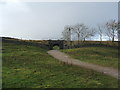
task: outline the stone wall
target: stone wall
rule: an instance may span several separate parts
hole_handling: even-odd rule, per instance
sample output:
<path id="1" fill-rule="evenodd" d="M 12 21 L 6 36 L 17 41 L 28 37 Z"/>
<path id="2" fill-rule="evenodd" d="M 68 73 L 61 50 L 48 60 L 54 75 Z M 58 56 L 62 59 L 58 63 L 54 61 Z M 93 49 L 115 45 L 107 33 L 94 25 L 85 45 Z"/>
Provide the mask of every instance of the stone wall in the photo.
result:
<path id="1" fill-rule="evenodd" d="M 109 42 L 105 41 L 107 42 L 102 42 L 102 43 L 98 41 L 94 42 L 96 41 L 89 41 L 83 42 L 78 45 L 79 44 L 75 44 L 77 43 L 73 41 L 72 42 L 68 42 L 63 40 L 48 40 L 48 44 L 39 43 L 37 42 L 33 42 L 26 40 L 27 41 L 18 39 L 10 38 L 5 38 L 7 37 L 4 38 L 3 36 L 2 41 L 5 42 L 13 43 L 17 44 L 30 45 L 35 46 L 46 49 L 51 50 L 55 44 L 59 46 L 61 50 L 62 49 L 69 49 L 74 48 L 89 47 L 109 47 L 118 48 L 119 44 L 118 46 L 114 45 L 116 43 L 120 44 L 118 43 L 120 42 Z M 113 45 L 108 44 L 110 43 Z"/>
<path id="2" fill-rule="evenodd" d="M 19 44 L 26 45 L 36 46 L 41 48 L 48 49 L 49 49 L 49 45 L 42 44 L 33 42 L 25 41 L 13 39 L 10 39 L 2 38 L 2 42 L 11 43 Z"/>

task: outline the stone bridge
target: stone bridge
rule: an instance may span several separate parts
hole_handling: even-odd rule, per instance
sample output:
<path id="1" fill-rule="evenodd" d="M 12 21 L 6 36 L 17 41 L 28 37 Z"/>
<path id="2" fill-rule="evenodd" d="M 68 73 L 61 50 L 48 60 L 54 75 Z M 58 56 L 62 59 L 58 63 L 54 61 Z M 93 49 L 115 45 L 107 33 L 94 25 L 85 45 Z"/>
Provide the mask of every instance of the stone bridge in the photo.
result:
<path id="1" fill-rule="evenodd" d="M 48 40 L 49 48 L 50 50 L 53 49 L 54 46 L 59 46 L 60 49 L 64 49 L 64 40 Z"/>
<path id="2" fill-rule="evenodd" d="M 79 45 L 77 44 L 78 45 L 72 44 L 74 41 L 70 42 L 62 40 L 44 40 L 48 42 L 47 44 L 43 43 L 28 41 L 30 40 L 26 41 L 12 38 L 2 37 L 2 42 L 8 42 L 17 44 L 30 45 L 35 46 L 46 49 L 52 50 L 54 46 L 59 46 L 60 49 L 68 49 L 72 48 L 87 47 L 102 47 L 100 46 L 105 47 L 113 47 L 118 48 L 118 46 L 113 46 L 106 44 L 100 44 L 100 42 L 96 43 L 98 42 L 94 42 L 94 44 L 90 44 L 89 42 L 88 45 L 86 41 L 86 44 L 82 44 L 84 45 L 80 44 Z M 117 43 L 119 42 L 114 42 Z"/>
<path id="3" fill-rule="evenodd" d="M 52 50 L 54 46 L 59 46 L 60 49 L 64 49 L 64 40 L 44 40 L 48 42 L 47 44 L 43 43 L 36 42 L 28 41 L 26 39 L 26 41 L 13 38 L 6 37 L 2 37 L 2 42 L 13 43 L 17 44 L 30 45 L 35 46 L 46 49 Z"/>

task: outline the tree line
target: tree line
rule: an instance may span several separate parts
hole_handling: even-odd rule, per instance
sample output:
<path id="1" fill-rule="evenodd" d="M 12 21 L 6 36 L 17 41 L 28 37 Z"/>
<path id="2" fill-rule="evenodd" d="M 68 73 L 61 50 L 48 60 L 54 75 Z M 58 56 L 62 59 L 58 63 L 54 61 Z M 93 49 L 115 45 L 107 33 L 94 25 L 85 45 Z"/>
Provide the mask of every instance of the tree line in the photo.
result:
<path id="1" fill-rule="evenodd" d="M 78 44 L 79 42 L 80 41 L 85 41 L 90 38 L 96 35 L 98 35 L 100 41 L 102 41 L 104 36 L 108 37 L 109 39 L 109 41 L 115 41 L 115 37 L 117 39 L 119 39 L 120 31 L 119 26 L 120 28 L 120 22 L 118 22 L 115 20 L 111 20 L 102 25 L 98 24 L 100 25 L 97 25 L 97 28 L 93 28 L 89 27 L 83 23 L 81 23 L 73 25 L 67 25 L 65 26 L 63 31 L 62 34 L 63 39 L 67 41 L 78 40 Z"/>

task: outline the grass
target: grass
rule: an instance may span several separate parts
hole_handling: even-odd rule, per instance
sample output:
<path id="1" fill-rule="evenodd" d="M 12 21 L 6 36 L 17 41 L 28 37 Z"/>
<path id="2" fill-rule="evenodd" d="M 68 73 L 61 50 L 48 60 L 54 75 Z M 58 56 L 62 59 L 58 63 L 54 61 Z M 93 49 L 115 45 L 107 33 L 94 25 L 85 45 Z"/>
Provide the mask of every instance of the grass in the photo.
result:
<path id="1" fill-rule="evenodd" d="M 3 84 L 2 82 L 3 88 L 114 88 L 118 87 L 118 80 L 116 79 L 98 72 L 94 72 L 94 71 L 81 68 L 76 66 L 66 65 L 60 62 L 49 55 L 47 54 L 47 50 L 42 49 L 37 47 L 31 46 L 22 45 L 18 45 L 10 43 L 3 43 L 3 56 L 2 58 L 3 68 L 2 72 L 3 76 Z"/>
<path id="2" fill-rule="evenodd" d="M 55 46 L 54 45 L 53 50 L 59 50 L 60 49 L 59 46 Z"/>
<path id="3" fill-rule="evenodd" d="M 1 46 L 1 41 L 0 43 L 0 90 L 2 87 L 2 56 L 1 49 L 2 51 Z"/>
<path id="4" fill-rule="evenodd" d="M 109 67 L 118 68 L 118 49 L 109 47 L 82 47 L 84 48 L 71 49 L 61 50 L 72 57 L 80 60 L 83 61 L 96 64 Z"/>

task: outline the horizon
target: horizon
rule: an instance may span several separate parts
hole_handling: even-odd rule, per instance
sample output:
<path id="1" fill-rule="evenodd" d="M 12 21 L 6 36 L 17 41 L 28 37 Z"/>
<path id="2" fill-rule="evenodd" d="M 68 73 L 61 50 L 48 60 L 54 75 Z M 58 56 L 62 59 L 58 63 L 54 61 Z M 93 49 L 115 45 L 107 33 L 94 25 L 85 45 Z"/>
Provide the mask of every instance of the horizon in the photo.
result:
<path id="1" fill-rule="evenodd" d="M 0 36 L 0 38 L 10 38 L 10 39 L 26 40 L 27 41 L 28 40 L 29 41 L 30 39 L 29 40 L 28 39 L 20 39 L 20 38 L 8 37 L 6 36 L 6 37 L 2 37 Z M 104 41 L 110 41 L 113 42 L 113 41 L 110 40 L 102 40 L 102 41 L 99 40 L 88 40 L 86 39 L 85 41 L 100 41 L 101 42 L 103 41 L 104 42 Z M 48 39 L 48 40 L 46 39 L 45 41 L 52 40 L 54 41 L 55 40 L 56 41 L 56 40 L 64 40 L 64 41 L 68 41 L 63 39 Z M 42 40 L 33 40 L 33 41 L 42 41 Z M 71 40 L 71 41 L 78 41 L 78 40 Z M 115 43 L 116 41 L 118 42 L 118 40 L 116 40 L 114 41 Z M 82 41 L 81 39 L 80 41 Z M 44 41 L 44 40 L 43 40 Z"/>

